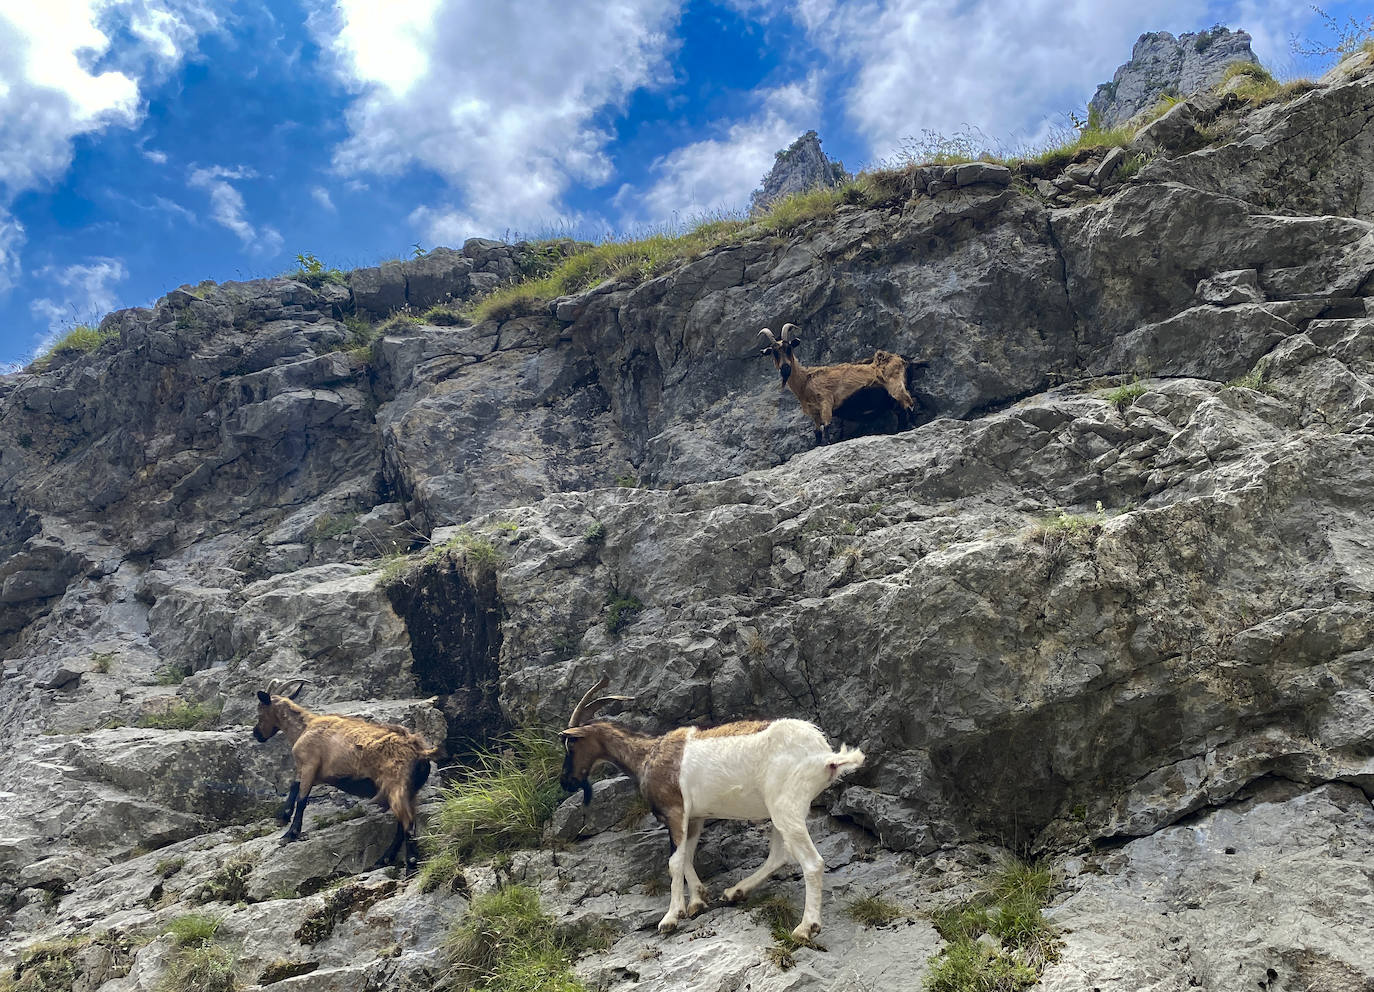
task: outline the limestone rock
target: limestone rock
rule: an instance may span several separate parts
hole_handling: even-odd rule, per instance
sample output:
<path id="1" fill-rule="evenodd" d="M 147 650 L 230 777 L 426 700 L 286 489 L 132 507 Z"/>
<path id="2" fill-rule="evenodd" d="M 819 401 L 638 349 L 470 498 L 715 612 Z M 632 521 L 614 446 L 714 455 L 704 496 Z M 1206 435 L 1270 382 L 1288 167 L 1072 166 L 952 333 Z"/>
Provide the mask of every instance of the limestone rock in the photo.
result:
<path id="1" fill-rule="evenodd" d="M 1111 82 L 1099 85 L 1089 105 L 1090 110 L 1104 127 L 1115 127 L 1141 111 L 1151 108 L 1163 95 L 1188 96 L 1211 87 L 1219 81 L 1227 66 L 1234 62 L 1258 62 L 1250 48 L 1251 36 L 1247 33 L 1218 26 L 1209 31 L 1186 33 L 1176 38 L 1168 32 L 1150 32 L 1141 35 L 1133 47 L 1131 59 L 1117 69 Z"/>
<path id="2" fill-rule="evenodd" d="M 810 130 L 803 134 L 787 148 L 777 153 L 773 167 L 763 179 L 760 187 L 751 194 L 750 211 L 756 213 L 765 209 L 775 201 L 789 195 L 817 188 L 826 188 L 839 185 L 848 180 L 849 176 L 840 162 L 829 159 L 821 149 L 821 143 L 816 131 Z"/>

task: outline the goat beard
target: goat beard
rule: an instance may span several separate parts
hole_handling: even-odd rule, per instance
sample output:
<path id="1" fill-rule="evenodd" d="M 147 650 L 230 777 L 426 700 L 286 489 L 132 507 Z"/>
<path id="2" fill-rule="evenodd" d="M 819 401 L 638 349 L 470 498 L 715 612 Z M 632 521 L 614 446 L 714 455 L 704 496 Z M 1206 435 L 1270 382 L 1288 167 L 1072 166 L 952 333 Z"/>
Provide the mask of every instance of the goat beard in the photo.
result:
<path id="1" fill-rule="evenodd" d="M 792 371 L 790 365 L 784 365 L 780 367 L 781 386 L 784 390 L 787 386 L 789 377 Z"/>
<path id="2" fill-rule="evenodd" d="M 583 803 L 584 807 L 589 806 L 592 799 L 592 787 L 589 779 L 583 779 L 580 784 L 583 794 Z"/>

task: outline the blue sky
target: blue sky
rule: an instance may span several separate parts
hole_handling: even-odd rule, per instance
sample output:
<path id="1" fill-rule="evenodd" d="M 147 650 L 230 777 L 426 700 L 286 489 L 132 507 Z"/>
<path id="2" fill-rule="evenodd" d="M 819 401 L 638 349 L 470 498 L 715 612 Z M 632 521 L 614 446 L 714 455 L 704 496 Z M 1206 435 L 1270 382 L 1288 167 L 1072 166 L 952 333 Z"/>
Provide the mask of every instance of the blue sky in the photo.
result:
<path id="1" fill-rule="evenodd" d="M 1328 38 L 1312 9 L 1294 0 L 974 0 L 620 0 L 340 0 L 0 0 L 0 367 L 29 358 L 67 328 L 121 306 L 144 305 L 181 283 L 268 276 L 293 268 L 300 252 L 345 269 L 472 237 L 630 234 L 712 212 L 742 209 L 777 150 L 811 127 L 851 170 L 891 158 L 915 135 L 976 127 L 1008 148 L 1037 143 L 1109 78 L 1143 30 L 1193 31 L 1219 22 L 1251 32 L 1256 53 L 1282 78 L 1323 69 L 1292 54 L 1290 37 Z M 1371 16 L 1366 0 L 1322 5 L 1337 19 Z"/>

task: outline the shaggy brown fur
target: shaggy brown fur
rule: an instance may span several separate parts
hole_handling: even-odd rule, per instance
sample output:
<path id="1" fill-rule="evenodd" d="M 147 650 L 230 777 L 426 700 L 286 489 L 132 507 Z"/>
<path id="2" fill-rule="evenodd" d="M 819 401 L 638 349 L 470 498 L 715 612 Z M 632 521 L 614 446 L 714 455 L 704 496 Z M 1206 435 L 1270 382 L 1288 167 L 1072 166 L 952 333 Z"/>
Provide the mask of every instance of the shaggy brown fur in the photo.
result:
<path id="1" fill-rule="evenodd" d="M 912 364 L 904 357 L 879 349 L 869 362 L 840 364 L 809 369 L 801 364 L 794 353 L 801 340 L 796 335 L 797 325 L 788 323 L 783 326 L 782 339 L 775 338 L 767 327 L 759 333 L 768 341 L 761 354 L 772 357 L 785 387 L 790 388 L 800 401 L 803 411 L 814 421 L 817 444 L 823 444 L 836 410 L 857 394 L 867 390 L 883 390 L 905 415 L 909 416 L 916 406 L 906 386 L 907 369 Z"/>
<path id="2" fill-rule="evenodd" d="M 289 796 L 278 817 L 292 821 L 282 840 L 299 840 L 306 801 L 315 784 L 332 785 L 354 795 L 375 799 L 383 809 L 390 809 L 397 818 L 397 832 L 390 846 L 377 863 L 378 867 L 394 860 L 403 842 L 406 846 L 408 865 L 418 860 L 414 837 L 415 800 L 418 790 L 428 779 L 431 761 L 440 753 L 421 737 L 396 724 L 381 724 L 355 717 L 316 714 L 293 702 L 290 697 L 259 692 L 258 721 L 252 734 L 263 743 L 280 730 L 290 743 L 298 777 L 291 785 Z"/>

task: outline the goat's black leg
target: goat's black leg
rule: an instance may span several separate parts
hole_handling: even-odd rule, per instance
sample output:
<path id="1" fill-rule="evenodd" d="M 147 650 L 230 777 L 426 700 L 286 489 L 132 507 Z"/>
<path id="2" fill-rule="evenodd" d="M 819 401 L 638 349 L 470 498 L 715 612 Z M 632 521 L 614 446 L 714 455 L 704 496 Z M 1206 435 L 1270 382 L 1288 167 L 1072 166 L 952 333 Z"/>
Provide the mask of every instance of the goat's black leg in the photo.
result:
<path id="1" fill-rule="evenodd" d="M 815 430 L 815 442 L 816 446 L 821 446 L 825 444 L 824 433 L 823 429 L 819 428 Z"/>
<path id="2" fill-rule="evenodd" d="M 296 805 L 293 819 L 291 824 L 283 836 L 283 841 L 295 841 L 301 837 L 303 815 L 307 805 L 309 794 L 313 786 L 313 777 L 303 775 L 298 792 L 299 796 Z"/>
<path id="3" fill-rule="evenodd" d="M 385 852 L 372 866 L 374 870 L 385 867 L 394 861 L 402 843 L 407 839 L 406 832 L 398 820 L 395 834 L 391 843 Z"/>
<path id="4" fill-rule="evenodd" d="M 275 818 L 282 823 L 286 823 L 291 817 L 298 798 L 300 784 L 298 780 L 293 780 L 290 786 L 288 797 L 277 813 Z"/>

